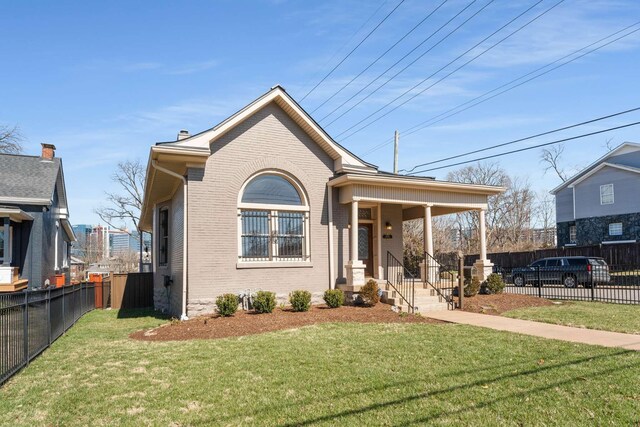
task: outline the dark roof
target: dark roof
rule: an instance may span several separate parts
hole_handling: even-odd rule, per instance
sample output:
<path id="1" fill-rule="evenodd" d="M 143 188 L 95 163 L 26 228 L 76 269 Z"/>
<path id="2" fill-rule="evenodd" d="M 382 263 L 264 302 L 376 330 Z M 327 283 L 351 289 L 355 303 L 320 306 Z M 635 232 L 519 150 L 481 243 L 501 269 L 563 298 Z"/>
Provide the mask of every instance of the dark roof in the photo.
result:
<path id="1" fill-rule="evenodd" d="M 60 158 L 55 158 L 50 161 L 37 156 L 31 156 L 0 154 L 0 199 L 6 202 L 13 198 L 21 200 L 27 199 L 40 200 L 51 200 L 53 195 L 61 164 Z"/>

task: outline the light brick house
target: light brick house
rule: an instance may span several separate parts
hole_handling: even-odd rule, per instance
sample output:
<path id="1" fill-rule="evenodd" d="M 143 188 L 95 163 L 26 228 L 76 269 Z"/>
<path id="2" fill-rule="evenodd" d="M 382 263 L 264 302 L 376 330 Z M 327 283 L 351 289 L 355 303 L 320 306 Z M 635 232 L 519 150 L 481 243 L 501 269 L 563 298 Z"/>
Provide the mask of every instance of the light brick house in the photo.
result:
<path id="1" fill-rule="evenodd" d="M 217 295 L 260 289 L 273 291 L 283 300 L 293 289 L 307 289 L 319 300 L 325 289 L 340 287 L 347 291 L 357 291 L 369 277 L 383 281 L 387 275 L 387 259 L 403 260 L 402 221 L 424 217 L 426 252 L 432 254 L 431 217 L 466 210 L 479 210 L 482 230 L 488 196 L 502 192 L 502 188 L 438 181 L 428 178 L 399 176 L 378 171 L 377 167 L 360 159 L 333 140 L 281 87 L 277 86 L 213 128 L 194 135 L 182 130 L 176 140 L 151 146 L 140 229 L 154 234 L 155 307 L 185 317 L 213 311 Z M 485 246 L 477 266 L 482 275 L 491 268 Z"/>

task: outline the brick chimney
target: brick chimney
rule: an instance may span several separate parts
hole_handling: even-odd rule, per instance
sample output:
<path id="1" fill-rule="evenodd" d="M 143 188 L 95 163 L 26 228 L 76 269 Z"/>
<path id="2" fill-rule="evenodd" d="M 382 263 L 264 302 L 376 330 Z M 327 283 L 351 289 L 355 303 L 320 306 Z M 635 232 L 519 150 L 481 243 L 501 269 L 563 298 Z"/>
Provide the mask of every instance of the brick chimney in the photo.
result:
<path id="1" fill-rule="evenodd" d="M 183 130 L 185 129 L 181 130 L 180 130 L 178 134 L 177 139 L 179 141 L 190 137 L 190 134 L 188 130 Z"/>
<path id="2" fill-rule="evenodd" d="M 42 143 L 42 151 L 41 158 L 45 159 L 46 160 L 51 160 L 55 157 L 55 153 L 56 147 L 52 144 Z"/>

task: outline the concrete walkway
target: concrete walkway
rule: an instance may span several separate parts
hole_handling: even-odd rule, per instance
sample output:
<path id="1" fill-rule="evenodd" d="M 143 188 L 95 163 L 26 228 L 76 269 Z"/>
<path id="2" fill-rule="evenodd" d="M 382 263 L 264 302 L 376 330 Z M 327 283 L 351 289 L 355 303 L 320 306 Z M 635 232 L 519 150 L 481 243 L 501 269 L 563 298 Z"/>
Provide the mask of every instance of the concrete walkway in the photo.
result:
<path id="1" fill-rule="evenodd" d="M 445 311 L 431 312 L 422 314 L 427 317 L 448 322 L 470 325 L 546 338 L 609 347 L 615 347 L 640 351 L 640 335 L 628 334 L 564 326 L 492 315 L 472 313 L 458 310 L 449 310 Z"/>

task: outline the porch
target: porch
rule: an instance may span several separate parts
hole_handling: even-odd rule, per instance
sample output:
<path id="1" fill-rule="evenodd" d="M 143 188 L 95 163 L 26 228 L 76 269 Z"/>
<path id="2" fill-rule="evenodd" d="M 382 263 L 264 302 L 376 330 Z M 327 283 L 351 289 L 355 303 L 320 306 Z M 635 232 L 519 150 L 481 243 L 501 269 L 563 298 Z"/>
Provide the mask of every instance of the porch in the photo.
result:
<path id="1" fill-rule="evenodd" d="M 329 181 L 329 192 L 338 191 L 339 204 L 349 205 L 349 259 L 345 267 L 346 283 L 336 285 L 347 292 L 357 292 L 370 279 L 377 280 L 384 291 L 388 291 L 392 303 L 404 301 L 415 301 L 415 297 L 406 295 L 417 291 L 418 295 L 437 297 L 443 280 L 451 281 L 451 277 L 442 277 L 440 265 L 435 261 L 432 225 L 433 217 L 472 210 L 479 211 L 479 222 L 481 257 L 474 265 L 476 274 L 481 281 L 491 272 L 492 265 L 486 254 L 486 236 L 485 213 L 487 209 L 489 196 L 505 191 L 500 187 L 454 183 L 427 178 L 392 175 L 369 175 L 347 174 Z M 412 277 L 403 264 L 403 221 L 422 219 L 424 238 L 424 260 L 421 264 L 419 277 Z M 420 289 L 429 290 L 428 295 Z"/>
<path id="2" fill-rule="evenodd" d="M 0 292 L 11 292 L 21 290 L 28 286 L 28 280 L 19 278 L 20 265 L 16 260 L 20 259 L 24 248 L 22 244 L 23 224 L 27 224 L 33 221 L 33 217 L 20 209 L 15 207 L 0 207 Z M 31 227 L 25 225 L 24 229 L 26 230 Z"/>

